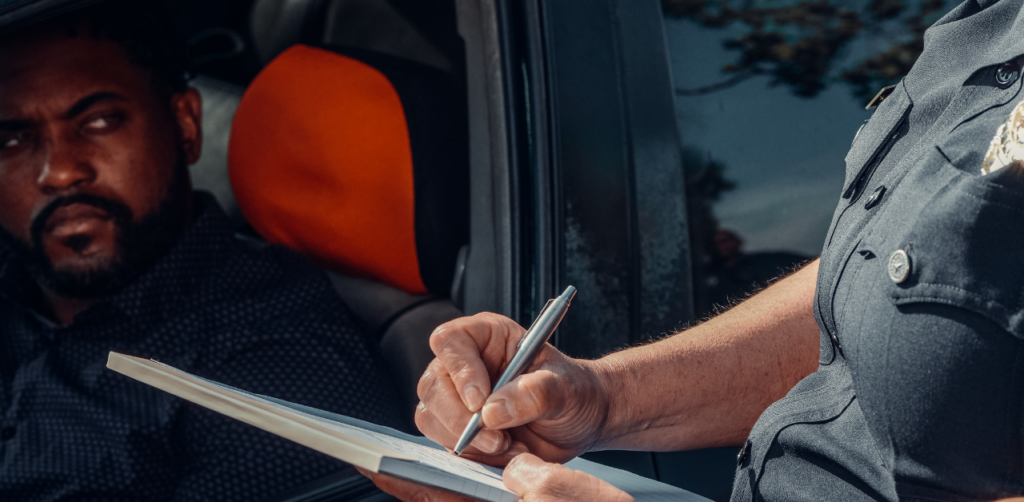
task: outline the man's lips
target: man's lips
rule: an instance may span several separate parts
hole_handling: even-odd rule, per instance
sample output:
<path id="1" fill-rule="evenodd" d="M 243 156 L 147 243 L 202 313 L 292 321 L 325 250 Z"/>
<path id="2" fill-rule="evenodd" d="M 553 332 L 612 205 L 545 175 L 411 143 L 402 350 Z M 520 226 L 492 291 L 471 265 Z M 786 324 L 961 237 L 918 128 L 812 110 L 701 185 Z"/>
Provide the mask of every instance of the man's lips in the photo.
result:
<path id="1" fill-rule="evenodd" d="M 44 234 L 59 238 L 87 232 L 97 224 L 111 220 L 112 216 L 107 211 L 91 205 L 82 203 L 76 203 L 58 208 L 47 221 L 44 227 Z"/>

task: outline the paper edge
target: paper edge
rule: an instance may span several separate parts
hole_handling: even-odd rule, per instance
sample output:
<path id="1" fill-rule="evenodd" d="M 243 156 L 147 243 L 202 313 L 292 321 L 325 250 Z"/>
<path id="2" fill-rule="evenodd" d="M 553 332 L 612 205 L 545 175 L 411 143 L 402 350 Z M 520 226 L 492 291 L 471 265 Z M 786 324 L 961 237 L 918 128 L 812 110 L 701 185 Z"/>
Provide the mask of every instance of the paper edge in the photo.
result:
<path id="1" fill-rule="evenodd" d="M 335 431 L 304 416 L 268 406 L 241 394 L 229 393 L 172 367 L 144 359 L 111 351 L 108 357 L 107 368 L 178 397 L 279 436 L 374 473 L 378 472 L 381 459 L 385 457 L 414 461 L 419 459 Z M 341 457 L 339 449 L 354 453 L 349 458 Z M 171 382 L 184 384 L 184 388 L 172 388 Z M 264 420 L 252 420 L 253 416 Z"/>

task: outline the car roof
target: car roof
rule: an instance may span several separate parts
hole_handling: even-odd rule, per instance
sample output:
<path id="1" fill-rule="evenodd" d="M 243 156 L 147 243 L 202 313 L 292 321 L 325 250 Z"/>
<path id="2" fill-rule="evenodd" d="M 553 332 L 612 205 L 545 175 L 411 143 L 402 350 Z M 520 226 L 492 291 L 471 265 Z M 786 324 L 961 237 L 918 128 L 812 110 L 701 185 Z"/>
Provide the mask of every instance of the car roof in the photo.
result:
<path id="1" fill-rule="evenodd" d="M 0 34 L 15 30 L 36 22 L 76 9 L 99 2 L 104 0 L 0 0 Z"/>

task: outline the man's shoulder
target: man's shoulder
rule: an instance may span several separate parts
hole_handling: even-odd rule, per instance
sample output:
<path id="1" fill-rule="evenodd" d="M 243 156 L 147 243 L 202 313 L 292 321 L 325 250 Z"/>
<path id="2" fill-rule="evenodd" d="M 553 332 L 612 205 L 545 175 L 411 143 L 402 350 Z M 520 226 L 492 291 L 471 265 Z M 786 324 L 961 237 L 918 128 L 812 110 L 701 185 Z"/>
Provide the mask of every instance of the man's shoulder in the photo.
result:
<path id="1" fill-rule="evenodd" d="M 271 244 L 246 237 L 237 237 L 224 260 L 213 276 L 207 279 L 202 289 L 211 299 L 215 298 L 220 301 L 205 303 L 209 308 L 228 307 L 233 304 L 251 306 L 252 310 L 245 311 L 248 315 L 261 319 L 306 317 L 324 315 L 334 318 L 340 313 L 347 324 L 351 322 L 347 307 L 334 290 L 325 272 L 299 253 L 283 246 Z"/>
<path id="2" fill-rule="evenodd" d="M 395 424 L 394 391 L 372 343 L 333 288 L 325 272 L 301 255 L 285 247 L 242 237 L 206 287 L 218 291 L 219 303 L 202 306 L 204 317 L 215 319 L 216 326 L 202 340 L 202 349 L 192 361 L 191 369 L 197 373 L 248 390 L 382 423 Z"/>
<path id="3" fill-rule="evenodd" d="M 330 289 L 330 285 L 323 270 L 319 269 L 308 259 L 294 250 L 281 245 L 273 244 L 249 236 L 237 235 L 229 252 L 230 258 L 223 272 L 227 274 L 239 274 L 239 278 L 262 285 L 273 285 L 278 287 L 299 286 L 312 286 L 321 289 Z"/>
<path id="4" fill-rule="evenodd" d="M 233 357 L 257 346 L 277 343 L 324 344 L 366 347 L 361 350 L 372 350 L 361 327 L 332 286 L 325 272 L 301 255 L 285 247 L 231 234 L 218 237 L 216 246 L 206 246 L 207 252 L 202 253 L 202 264 L 188 271 L 188 286 L 172 293 L 167 291 L 154 293 L 162 299 L 156 320 L 149 343 L 164 343 L 169 335 L 176 340 L 173 344 L 185 353 L 206 353 L 201 359 L 216 360 Z"/>

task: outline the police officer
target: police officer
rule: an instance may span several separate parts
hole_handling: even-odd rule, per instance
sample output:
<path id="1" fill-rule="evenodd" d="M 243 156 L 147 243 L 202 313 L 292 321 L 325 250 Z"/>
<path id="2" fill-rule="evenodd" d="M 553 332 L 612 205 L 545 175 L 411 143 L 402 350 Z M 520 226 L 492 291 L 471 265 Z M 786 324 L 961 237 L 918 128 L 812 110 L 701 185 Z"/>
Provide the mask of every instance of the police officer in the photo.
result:
<path id="1" fill-rule="evenodd" d="M 630 500 L 628 495 L 601 481 L 556 465 L 585 451 L 600 449 L 675 450 L 741 444 L 732 500 L 992 500 L 1024 494 L 1024 162 L 1024 98 L 1021 75 L 1024 47 L 1024 0 L 967 0 L 927 30 L 923 54 L 905 79 L 876 98 L 877 110 L 858 134 L 846 161 L 846 182 L 820 259 L 715 319 L 660 342 L 619 352 L 595 361 L 572 360 L 549 346 L 526 374 L 489 396 L 490 378 L 510 356 L 524 329 L 507 319 L 487 313 L 451 322 L 435 330 L 430 343 L 437 357 L 420 381 L 416 423 L 426 435 L 451 448 L 472 413 L 482 408 L 486 430 L 473 442 L 472 457 L 505 468 L 506 486 L 532 500 Z M 438 500 L 448 496 L 382 476 L 374 477 L 380 487 L 405 499 Z"/>

